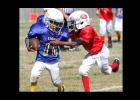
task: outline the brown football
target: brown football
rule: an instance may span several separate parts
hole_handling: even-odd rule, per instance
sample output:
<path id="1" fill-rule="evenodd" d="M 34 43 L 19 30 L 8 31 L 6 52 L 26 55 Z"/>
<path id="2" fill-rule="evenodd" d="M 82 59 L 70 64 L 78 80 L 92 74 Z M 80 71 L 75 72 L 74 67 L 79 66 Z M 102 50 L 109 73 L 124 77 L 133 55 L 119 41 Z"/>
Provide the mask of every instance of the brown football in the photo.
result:
<path id="1" fill-rule="evenodd" d="M 36 51 L 37 51 L 38 47 L 39 47 L 39 43 L 40 43 L 38 39 L 36 38 L 33 38 L 29 39 L 29 44 L 30 48 Z"/>

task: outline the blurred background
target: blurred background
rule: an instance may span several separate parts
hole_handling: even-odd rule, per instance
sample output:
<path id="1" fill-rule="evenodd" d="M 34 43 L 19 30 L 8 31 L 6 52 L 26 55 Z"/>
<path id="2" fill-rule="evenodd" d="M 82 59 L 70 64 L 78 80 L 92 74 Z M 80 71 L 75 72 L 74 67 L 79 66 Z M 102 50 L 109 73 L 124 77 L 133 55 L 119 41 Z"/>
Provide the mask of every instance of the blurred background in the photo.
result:
<path id="1" fill-rule="evenodd" d="M 20 12 L 19 10 L 20 14 L 20 22 L 25 22 L 23 21 L 28 22 L 30 20 L 30 16 L 34 14 L 36 14 L 38 17 L 38 15 L 42 15 L 43 13 L 43 8 L 20 8 Z M 96 12 L 95 8 L 74 8 L 74 10 L 80 10 L 78 9 L 86 11 L 89 15 L 91 17 L 95 17 L 96 16 Z"/>

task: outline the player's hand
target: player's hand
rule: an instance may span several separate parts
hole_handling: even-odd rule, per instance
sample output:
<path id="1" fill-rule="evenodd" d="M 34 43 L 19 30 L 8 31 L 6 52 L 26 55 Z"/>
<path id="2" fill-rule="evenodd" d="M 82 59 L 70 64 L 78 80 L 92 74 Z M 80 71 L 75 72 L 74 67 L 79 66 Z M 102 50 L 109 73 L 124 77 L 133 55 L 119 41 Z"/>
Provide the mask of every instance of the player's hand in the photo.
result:
<path id="1" fill-rule="evenodd" d="M 56 45 L 60 45 L 61 43 L 61 41 L 60 41 L 57 39 L 58 40 L 50 41 L 50 44 Z"/>
<path id="2" fill-rule="evenodd" d="M 35 40 L 34 38 L 32 38 L 32 41 L 27 37 L 26 36 L 25 41 L 26 47 L 28 51 L 29 52 L 33 52 L 37 51 L 37 48 L 34 47 L 33 44 L 35 45 L 35 42 L 37 46 L 38 41 L 37 43 Z M 33 42 L 33 40 L 34 40 L 34 41 Z"/>
<path id="3" fill-rule="evenodd" d="M 27 48 L 28 52 L 34 52 L 37 51 L 31 48 Z"/>
<path id="4" fill-rule="evenodd" d="M 33 49 L 32 46 L 33 45 L 29 46 L 29 48 L 27 48 L 28 52 L 34 52 L 38 50 Z"/>

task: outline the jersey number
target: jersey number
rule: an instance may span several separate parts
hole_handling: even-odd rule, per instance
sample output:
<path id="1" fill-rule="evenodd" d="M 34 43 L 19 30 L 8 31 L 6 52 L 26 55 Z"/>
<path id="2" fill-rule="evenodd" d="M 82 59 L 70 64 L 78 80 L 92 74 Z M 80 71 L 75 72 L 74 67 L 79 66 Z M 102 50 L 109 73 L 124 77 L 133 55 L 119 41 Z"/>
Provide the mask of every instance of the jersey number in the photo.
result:
<path id="1" fill-rule="evenodd" d="M 47 43 L 45 48 L 44 55 L 45 56 L 47 56 L 49 51 L 50 45 L 50 43 Z M 52 50 L 52 54 L 50 55 L 55 56 L 56 56 L 57 52 L 56 54 L 58 47 L 59 46 L 55 45 Z"/>

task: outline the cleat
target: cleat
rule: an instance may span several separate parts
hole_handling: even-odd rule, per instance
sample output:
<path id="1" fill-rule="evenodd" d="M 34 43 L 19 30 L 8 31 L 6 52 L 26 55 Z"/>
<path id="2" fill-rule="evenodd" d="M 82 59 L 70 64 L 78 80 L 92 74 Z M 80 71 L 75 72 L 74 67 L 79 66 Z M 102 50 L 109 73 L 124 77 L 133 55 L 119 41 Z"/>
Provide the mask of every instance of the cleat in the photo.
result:
<path id="1" fill-rule="evenodd" d="M 108 46 L 108 48 L 112 48 L 112 43 L 109 43 Z"/>
<path id="2" fill-rule="evenodd" d="M 118 65 L 115 69 L 111 70 L 114 72 L 117 72 L 119 68 L 120 60 L 117 58 L 115 58 L 113 62 L 113 64 L 118 64 Z"/>
<path id="3" fill-rule="evenodd" d="M 64 92 L 64 85 L 63 85 L 59 87 L 58 88 L 58 92 Z"/>

